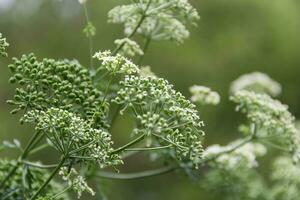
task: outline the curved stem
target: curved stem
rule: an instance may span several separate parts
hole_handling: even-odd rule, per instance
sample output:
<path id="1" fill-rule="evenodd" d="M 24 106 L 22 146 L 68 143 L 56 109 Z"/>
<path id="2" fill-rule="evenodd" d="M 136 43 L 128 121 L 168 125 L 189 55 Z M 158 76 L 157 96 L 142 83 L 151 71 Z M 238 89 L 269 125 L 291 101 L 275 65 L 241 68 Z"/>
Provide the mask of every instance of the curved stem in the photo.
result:
<path id="1" fill-rule="evenodd" d="M 39 168 L 44 169 L 52 169 L 57 167 L 59 165 L 55 164 L 45 165 L 37 163 L 35 163 L 27 161 L 22 161 L 22 163 L 31 167 Z"/>
<path id="2" fill-rule="evenodd" d="M 65 161 L 67 158 L 67 156 L 63 156 L 60 162 L 56 167 L 52 173 L 51 173 L 49 177 L 38 190 L 33 196 L 30 200 L 33 200 L 37 198 L 43 190 L 50 182 L 54 177 L 63 165 Z"/>
<path id="3" fill-rule="evenodd" d="M 101 178 L 112 179 L 127 180 L 138 179 L 156 176 L 172 172 L 176 169 L 180 167 L 176 165 L 170 165 L 172 166 L 168 166 L 157 169 L 144 171 L 140 172 L 132 173 L 123 173 L 103 172 L 99 172 L 94 176 Z"/>
<path id="4" fill-rule="evenodd" d="M 145 135 L 146 134 L 142 134 L 142 135 L 133 140 L 126 144 L 111 152 L 111 154 L 115 154 L 125 150 L 127 148 L 135 144 L 144 139 Z"/>

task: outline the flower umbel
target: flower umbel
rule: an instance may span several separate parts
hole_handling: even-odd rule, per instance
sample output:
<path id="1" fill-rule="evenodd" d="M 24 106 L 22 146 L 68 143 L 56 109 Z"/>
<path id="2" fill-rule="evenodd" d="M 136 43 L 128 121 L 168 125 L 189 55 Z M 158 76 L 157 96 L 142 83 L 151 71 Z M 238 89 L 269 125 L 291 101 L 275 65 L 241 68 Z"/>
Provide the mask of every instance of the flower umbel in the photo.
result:
<path id="1" fill-rule="evenodd" d="M 220 95 L 216 92 L 211 90 L 210 88 L 203 86 L 193 85 L 195 86 L 190 87 L 190 93 L 192 94 L 191 101 L 198 104 L 203 105 L 211 104 L 212 105 L 216 105 L 220 103 Z"/>
<path id="2" fill-rule="evenodd" d="M 171 156 L 175 156 L 177 159 L 190 161 L 197 166 L 200 162 L 202 158 L 202 143 L 203 131 L 201 130 L 203 123 L 200 119 L 194 105 L 190 102 L 180 93 L 175 91 L 167 81 L 161 78 L 132 76 L 127 76 L 123 82 L 121 82 L 122 88 L 118 91 L 118 95 L 114 100 L 117 104 L 121 104 L 123 107 L 122 113 L 125 109 L 130 109 L 133 113 L 137 121 L 136 127 L 134 131 L 135 133 L 144 134 L 153 139 L 152 141 L 154 146 L 160 146 L 171 145 L 174 152 L 170 152 Z"/>
<path id="3" fill-rule="evenodd" d="M 252 73 L 246 74 L 239 77 L 239 78 L 232 82 L 230 90 L 233 94 L 234 93 L 240 90 L 247 90 L 256 92 L 261 93 L 265 93 L 270 95 L 274 97 L 280 95 L 282 88 L 281 90 L 281 86 L 279 83 L 272 79 L 266 74 L 259 72 L 254 72 Z"/>

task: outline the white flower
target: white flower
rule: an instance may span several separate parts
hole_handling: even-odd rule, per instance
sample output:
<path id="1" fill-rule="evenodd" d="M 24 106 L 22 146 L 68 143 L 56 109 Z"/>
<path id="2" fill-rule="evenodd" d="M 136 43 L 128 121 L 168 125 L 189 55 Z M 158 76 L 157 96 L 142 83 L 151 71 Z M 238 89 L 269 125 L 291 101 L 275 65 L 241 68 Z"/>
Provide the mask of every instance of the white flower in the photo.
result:
<path id="1" fill-rule="evenodd" d="M 259 72 L 255 72 L 247 74 L 246 74 L 239 77 L 239 78 L 232 82 L 230 90 L 233 94 L 234 93 L 240 90 L 250 90 L 256 92 L 262 93 L 266 93 L 274 97 L 280 95 L 282 89 L 280 84 L 272 79 L 266 74 Z"/>
<path id="2" fill-rule="evenodd" d="M 213 92 L 210 88 L 203 86 L 193 85 L 195 86 L 190 87 L 190 93 L 192 94 L 191 101 L 197 103 L 204 105 L 208 104 L 215 105 L 219 104 L 220 100 L 220 97 L 218 93 L 214 91 Z"/>
<path id="3" fill-rule="evenodd" d="M 0 56 L 6 57 L 7 55 L 7 53 L 5 52 L 6 48 L 10 45 L 6 42 L 6 38 L 3 38 L 1 32 L 0 34 Z"/>
<path id="4" fill-rule="evenodd" d="M 102 62 L 102 66 L 113 75 L 118 74 L 122 74 L 126 75 L 135 74 L 139 72 L 139 68 L 133 63 L 130 60 L 119 54 L 115 55 L 117 56 L 112 55 L 110 51 L 99 51 L 92 57 L 97 59 Z"/>
<path id="5" fill-rule="evenodd" d="M 144 54 L 138 43 L 134 41 L 129 39 L 130 38 L 122 38 L 124 39 L 119 39 L 115 40 L 115 44 L 119 46 L 122 46 L 122 51 L 120 52 L 126 56 L 128 56 L 132 57 L 136 55 L 142 55 Z"/>

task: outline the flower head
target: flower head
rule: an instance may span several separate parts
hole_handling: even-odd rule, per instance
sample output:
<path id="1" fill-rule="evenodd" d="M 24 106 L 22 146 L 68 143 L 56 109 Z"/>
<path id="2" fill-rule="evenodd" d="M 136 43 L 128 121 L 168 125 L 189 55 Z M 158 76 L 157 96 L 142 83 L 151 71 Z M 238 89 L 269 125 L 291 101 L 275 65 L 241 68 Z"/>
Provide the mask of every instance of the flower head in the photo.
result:
<path id="1" fill-rule="evenodd" d="M 36 125 L 36 131 L 39 131 L 46 135 L 53 147 L 64 155 L 69 155 L 70 158 L 73 158 L 83 162 L 97 162 L 101 168 L 108 166 L 116 165 L 122 163 L 117 155 L 110 154 L 113 150 L 111 146 L 113 143 L 110 134 L 104 130 L 92 128 L 90 124 L 74 114 L 65 110 L 54 108 L 50 108 L 45 111 L 29 111 L 24 117 L 24 122 L 35 123 Z"/>
<path id="2" fill-rule="evenodd" d="M 115 40 L 115 44 L 119 46 L 122 46 L 122 51 L 120 52 L 126 56 L 134 57 L 136 55 L 143 55 L 144 53 L 140 47 L 138 43 L 128 38 L 122 38 L 124 39 L 119 39 Z"/>
<path id="3" fill-rule="evenodd" d="M 289 151 L 293 152 L 296 160 L 300 159 L 299 158 L 299 144 L 300 140 L 299 137 L 299 133 L 295 126 L 295 119 L 293 115 L 289 112 L 287 106 L 265 94 L 259 94 L 252 92 L 247 91 L 239 91 L 233 96 L 231 98 L 232 101 L 238 104 L 236 108 L 239 111 L 246 114 L 247 117 L 251 123 L 255 124 L 256 129 L 257 129 L 255 134 L 259 137 L 266 137 L 271 136 L 283 145 L 288 147 Z"/>
<path id="4" fill-rule="evenodd" d="M 275 97 L 276 96 L 278 96 L 281 92 L 281 85 L 277 82 L 272 79 L 266 74 L 259 72 L 255 72 L 247 74 L 246 74 L 239 77 L 239 78 L 232 82 L 230 90 L 233 94 L 234 93 L 240 90 L 247 90 L 256 92 L 261 93 L 265 93 Z"/>
<path id="5" fill-rule="evenodd" d="M 152 138 L 152 145 L 159 146 L 171 145 L 173 151 L 169 152 L 171 156 L 184 161 L 190 161 L 197 166 L 201 162 L 202 156 L 202 140 L 203 132 L 201 129 L 203 124 L 193 104 L 189 101 L 180 93 L 175 91 L 172 86 L 165 80 L 161 78 L 133 76 L 127 76 L 123 82 L 121 82 L 122 88 L 118 91 L 118 95 L 113 101 L 123 106 L 123 111 L 131 109 L 136 119 L 136 127 L 134 132 L 140 134 L 144 134 L 151 138 Z"/>
<path id="6" fill-rule="evenodd" d="M 126 35 L 132 34 L 138 26 L 137 32 L 148 38 L 151 38 L 155 40 L 173 40 L 177 42 L 181 42 L 189 36 L 189 32 L 185 26 L 189 24 L 195 25 L 195 22 L 200 18 L 195 8 L 186 0 L 177 0 L 173 1 L 165 0 L 143 0 L 136 3 L 125 5 L 117 6 L 110 11 L 108 15 L 110 23 L 120 23 L 124 24 L 124 31 Z"/>
<path id="7" fill-rule="evenodd" d="M 102 66 L 109 72 L 114 75 L 119 74 L 127 75 L 139 73 L 139 68 L 131 61 L 123 56 L 119 54 L 115 55 L 117 56 L 112 55 L 110 51 L 102 51 L 95 53 L 94 58 L 96 58 L 102 62 Z"/>
<path id="8" fill-rule="evenodd" d="M 213 92 L 210 88 L 203 86 L 193 85 L 195 86 L 190 87 L 190 93 L 192 94 L 191 101 L 199 104 L 204 105 L 208 104 L 215 105 L 219 104 L 220 100 L 220 97 L 218 93 L 214 91 Z"/>

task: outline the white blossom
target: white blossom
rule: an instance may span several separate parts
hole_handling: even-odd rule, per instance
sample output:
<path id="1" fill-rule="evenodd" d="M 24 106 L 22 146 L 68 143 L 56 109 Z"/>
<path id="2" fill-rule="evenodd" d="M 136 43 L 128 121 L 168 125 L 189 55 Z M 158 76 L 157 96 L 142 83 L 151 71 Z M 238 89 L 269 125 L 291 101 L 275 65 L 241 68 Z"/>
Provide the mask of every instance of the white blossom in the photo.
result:
<path id="1" fill-rule="evenodd" d="M 142 55 L 144 54 L 138 43 L 128 38 L 122 38 L 124 39 L 119 39 L 115 40 L 115 44 L 119 46 L 122 46 L 122 51 L 120 52 L 126 56 L 128 56 L 132 57 L 136 55 Z"/>
<path id="2" fill-rule="evenodd" d="M 277 82 L 272 79 L 266 74 L 259 72 L 255 72 L 247 74 L 246 74 L 239 77 L 239 78 L 232 82 L 230 89 L 231 92 L 234 93 L 240 90 L 248 90 L 261 93 L 266 93 L 272 96 L 277 96 L 281 94 L 281 85 Z"/>
<path id="3" fill-rule="evenodd" d="M 203 86 L 193 85 L 195 86 L 190 87 L 190 93 L 192 94 L 191 101 L 195 103 L 197 103 L 203 105 L 209 104 L 214 105 L 216 105 L 220 103 L 220 95 L 216 92 L 211 90 L 210 88 Z"/>

